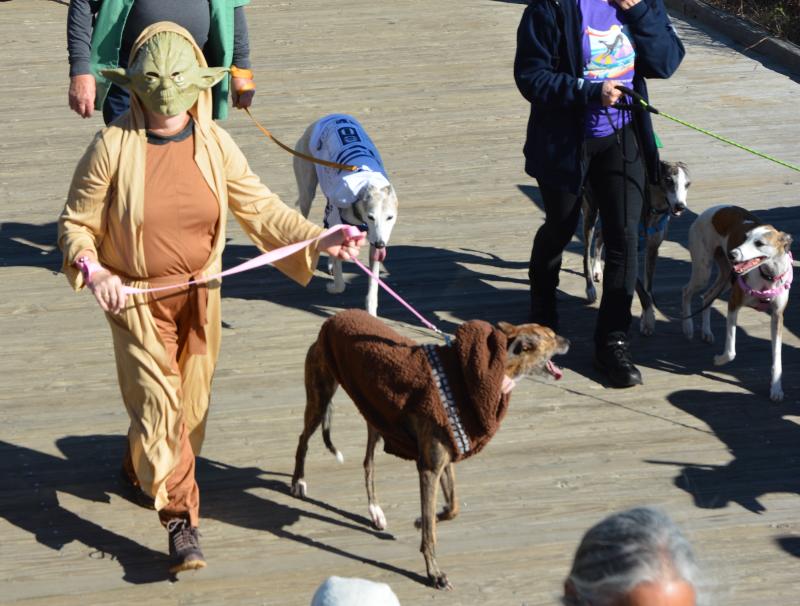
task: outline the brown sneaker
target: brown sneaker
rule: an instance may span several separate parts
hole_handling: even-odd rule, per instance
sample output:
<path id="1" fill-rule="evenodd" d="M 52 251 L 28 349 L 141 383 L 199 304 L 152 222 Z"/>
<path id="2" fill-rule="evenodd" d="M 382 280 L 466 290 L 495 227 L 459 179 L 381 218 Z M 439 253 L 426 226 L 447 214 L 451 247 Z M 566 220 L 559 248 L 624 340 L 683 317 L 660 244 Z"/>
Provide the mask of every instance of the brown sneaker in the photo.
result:
<path id="1" fill-rule="evenodd" d="M 169 554 L 172 560 L 172 564 L 168 570 L 173 574 L 181 571 L 199 569 L 207 566 L 199 544 L 199 533 L 197 528 L 191 526 L 189 520 L 179 518 L 167 522 L 167 530 L 169 534 Z"/>

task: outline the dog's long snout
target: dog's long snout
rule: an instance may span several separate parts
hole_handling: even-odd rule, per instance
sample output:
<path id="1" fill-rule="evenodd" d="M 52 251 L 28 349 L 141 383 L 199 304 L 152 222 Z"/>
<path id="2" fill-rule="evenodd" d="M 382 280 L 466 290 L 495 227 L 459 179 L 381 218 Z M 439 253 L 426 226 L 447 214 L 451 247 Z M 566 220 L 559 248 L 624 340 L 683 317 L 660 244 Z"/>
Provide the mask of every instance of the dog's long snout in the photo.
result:
<path id="1" fill-rule="evenodd" d="M 378 239 L 374 244 L 375 248 L 380 249 L 382 249 L 386 247 L 386 242 L 382 239 Z"/>
<path id="2" fill-rule="evenodd" d="M 675 212 L 680 213 L 681 213 L 686 210 L 687 206 L 685 203 L 681 202 L 677 202 L 674 208 Z"/>
<path id="3" fill-rule="evenodd" d="M 742 252 L 738 249 L 732 249 L 728 254 L 729 261 L 736 262 L 740 261 L 742 257 Z"/>

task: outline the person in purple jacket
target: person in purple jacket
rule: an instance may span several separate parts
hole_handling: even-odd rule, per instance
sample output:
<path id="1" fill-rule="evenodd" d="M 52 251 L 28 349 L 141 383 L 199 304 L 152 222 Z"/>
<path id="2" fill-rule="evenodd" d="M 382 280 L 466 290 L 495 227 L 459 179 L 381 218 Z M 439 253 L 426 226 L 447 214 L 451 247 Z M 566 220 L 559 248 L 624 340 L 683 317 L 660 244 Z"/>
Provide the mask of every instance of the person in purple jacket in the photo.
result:
<path id="1" fill-rule="evenodd" d="M 637 232 L 647 180 L 657 182 L 659 160 L 649 113 L 614 109 L 615 104 L 627 101 L 616 85 L 626 85 L 648 99 L 645 78 L 667 78 L 675 72 L 686 52 L 665 11 L 663 0 L 531 0 L 519 23 L 514 71 L 517 88 L 531 104 L 524 154 L 526 172 L 537 180 L 544 204 L 545 220 L 535 235 L 529 269 L 531 289 L 530 320 L 557 329 L 556 293 L 563 250 L 576 230 L 585 186 L 590 188 L 599 209 L 606 252 L 602 297 L 595 332 L 595 364 L 615 387 L 627 387 L 642 383 L 641 374 L 633 363 L 628 343 L 632 301 L 637 273 Z"/>

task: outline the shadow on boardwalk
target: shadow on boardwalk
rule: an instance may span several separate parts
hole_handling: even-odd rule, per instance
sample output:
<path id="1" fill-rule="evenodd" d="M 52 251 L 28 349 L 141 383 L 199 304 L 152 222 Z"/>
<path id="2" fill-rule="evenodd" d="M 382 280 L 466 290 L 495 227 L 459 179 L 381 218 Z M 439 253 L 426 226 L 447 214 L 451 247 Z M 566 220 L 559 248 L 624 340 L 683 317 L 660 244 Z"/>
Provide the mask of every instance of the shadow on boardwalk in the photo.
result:
<path id="1" fill-rule="evenodd" d="M 60 505 L 57 493 L 62 492 L 92 502 L 109 503 L 112 494 L 135 502 L 135 498 L 118 474 L 125 446 L 125 437 L 111 435 L 65 436 L 55 442 L 65 458 L 0 441 L 0 516 L 15 526 L 30 533 L 38 543 L 56 551 L 75 540 L 90 548 L 89 558 L 116 560 L 123 569 L 123 579 L 132 584 L 150 583 L 176 579 L 168 573 L 167 555 L 150 549 L 81 517 Z M 203 502 L 201 516 L 236 526 L 265 532 L 375 567 L 426 584 L 428 580 L 422 575 L 355 554 L 290 531 L 290 527 L 303 517 L 373 535 L 378 539 L 393 540 L 393 535 L 372 530 L 366 518 L 309 498 L 296 502 L 304 508 L 289 506 L 249 493 L 260 488 L 289 497 L 288 474 L 276 473 L 253 467 L 237 467 L 199 457 L 197 461 L 197 477 L 201 487 Z M 162 533 L 155 512 L 141 512 L 143 516 L 150 516 L 154 533 Z M 164 532 L 165 551 L 167 540 Z M 308 508 L 324 511 L 319 513 Z"/>
<path id="2" fill-rule="evenodd" d="M 445 332 L 453 333 L 459 321 L 477 318 L 492 322 L 503 320 L 513 323 L 526 322 L 529 304 L 527 278 L 527 253 L 538 224 L 532 219 L 529 238 L 518 247 L 520 259 L 510 260 L 473 249 L 399 245 L 390 247 L 384 280 L 431 322 Z M 696 343 L 687 351 L 680 330 L 680 293 L 691 272 L 689 260 L 661 257 L 658 261 L 654 291 L 659 310 L 674 320 L 657 322 L 656 336 L 651 339 L 639 338 L 633 347 L 638 361 L 645 365 L 682 374 L 693 374 L 710 367 L 712 355 L 722 346 L 720 342 L 712 349 Z M 326 291 L 327 278 L 317 277 L 304 289 L 271 267 L 225 278 L 222 297 L 267 301 L 289 308 L 302 310 L 323 318 L 346 308 L 363 308 L 368 279 L 354 264 L 345 264 L 346 278 L 350 283 L 342 295 L 331 295 Z M 62 257 L 55 247 L 56 223 L 45 224 L 5 223 L 0 226 L 0 265 L 35 267 L 58 271 Z M 596 309 L 583 299 L 559 291 L 559 307 L 565 334 L 576 344 L 571 355 L 561 362 L 569 369 L 592 378 L 599 378 L 591 368 L 590 355 L 581 357 L 580 351 L 591 349 Z M 739 349 L 744 355 L 724 368 L 741 372 L 741 379 L 756 393 L 761 393 L 769 368 L 769 330 L 765 325 L 762 332 L 749 338 L 746 331 L 739 329 Z M 760 219 L 790 233 L 800 235 L 800 215 L 791 207 L 779 207 L 755 213 Z M 379 313 L 382 318 L 419 327 L 418 321 L 386 292 L 379 293 Z M 667 240 L 685 248 L 689 229 L 696 215 L 690 210 L 679 219 L 671 220 Z M 251 245 L 228 244 L 223 256 L 223 265 L 226 269 L 258 255 L 258 249 Z M 796 335 L 800 334 L 800 311 L 791 298 L 785 316 L 785 328 Z M 784 344 L 784 373 L 787 378 L 798 362 L 796 349 Z M 538 187 L 523 184 L 518 187 L 535 205 L 542 206 Z M 714 309 L 712 313 L 713 326 L 721 342 L 725 322 L 724 317 Z M 582 255 L 582 243 L 574 238 L 564 253 Z M 419 340 L 433 340 L 435 335 L 420 327 Z M 236 327 L 239 319 L 224 315 L 225 327 Z M 638 318 L 634 318 L 632 336 L 638 334 Z M 663 338 L 679 337 L 666 347 Z M 756 336 L 759 343 L 752 347 L 752 356 L 747 354 Z M 327 260 L 320 260 L 320 270 L 326 270 Z M 788 385 L 787 396 L 791 397 L 792 386 Z M 750 367 L 741 360 L 751 360 Z M 753 371 L 752 360 L 758 361 Z"/>
<path id="3" fill-rule="evenodd" d="M 15 526 L 30 533 L 39 543 L 57 552 L 74 540 L 90 548 L 89 558 L 110 559 L 118 562 L 124 571 L 123 579 L 134 585 L 169 580 L 167 557 L 123 536 L 119 535 L 77 515 L 60 505 L 57 492 L 61 492 L 92 502 L 109 503 L 111 494 L 121 494 L 116 472 L 124 450 L 124 438 L 111 436 L 65 437 L 56 443 L 66 458 L 62 458 L 6 442 L 0 441 L 0 516 Z M 153 514 L 154 529 L 158 529 L 158 521 Z"/>
<path id="4" fill-rule="evenodd" d="M 733 460 L 724 465 L 709 465 L 700 463 L 650 460 L 649 463 L 673 465 L 680 467 L 674 481 L 676 486 L 691 494 L 697 507 L 712 509 L 723 508 L 733 502 L 758 515 L 766 510 L 759 498 L 770 493 L 800 494 L 800 453 L 797 448 L 800 438 L 800 425 L 786 417 L 800 412 L 796 405 L 770 403 L 767 398 L 757 399 L 748 394 L 697 390 L 681 390 L 668 395 L 671 404 L 704 422 L 726 446 Z M 794 550 L 795 555 L 800 555 L 796 541 L 785 541 L 786 551 Z"/>

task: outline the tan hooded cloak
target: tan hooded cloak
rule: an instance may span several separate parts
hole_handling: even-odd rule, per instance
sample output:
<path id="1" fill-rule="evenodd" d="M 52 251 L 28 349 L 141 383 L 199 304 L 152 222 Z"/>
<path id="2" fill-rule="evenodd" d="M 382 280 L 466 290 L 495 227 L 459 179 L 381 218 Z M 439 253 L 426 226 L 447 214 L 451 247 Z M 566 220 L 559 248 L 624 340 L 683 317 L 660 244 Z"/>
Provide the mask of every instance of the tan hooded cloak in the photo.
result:
<path id="1" fill-rule="evenodd" d="M 167 504 L 166 481 L 180 458 L 180 425 L 185 422 L 195 454 L 199 453 L 204 436 L 212 377 L 218 357 L 221 333 L 220 282 L 209 282 L 205 355 L 184 353 L 179 361 L 179 373 L 173 369 L 144 294 L 129 296 L 126 308 L 120 315 L 106 314 L 111 327 L 121 394 L 130 417 L 129 442 L 134 468 L 143 489 L 154 496 L 158 510 Z M 101 265 L 127 278 L 132 287 L 148 287 L 142 237 L 145 161 L 147 142 L 144 113 L 136 95 L 131 95 L 131 111 L 97 134 L 77 166 L 65 206 L 58 223 L 59 245 L 64 254 L 63 271 L 76 291 L 84 286 L 82 275 L 73 265 L 81 251 L 94 250 Z M 211 120 L 212 92 L 204 89 L 190 112 L 195 122 L 195 162 L 219 203 L 220 215 L 210 256 L 199 275 L 210 275 L 220 271 L 228 209 L 262 252 L 317 236 L 323 231 L 286 205 L 259 180 L 228 133 Z M 320 253 L 312 246 L 275 264 L 284 274 L 304 285 L 310 281 Z M 144 29 L 131 50 L 131 61 L 147 39 L 161 32 L 173 31 L 192 41 L 200 66 L 208 67 L 202 53 L 186 30 L 172 23 L 161 22 Z"/>

